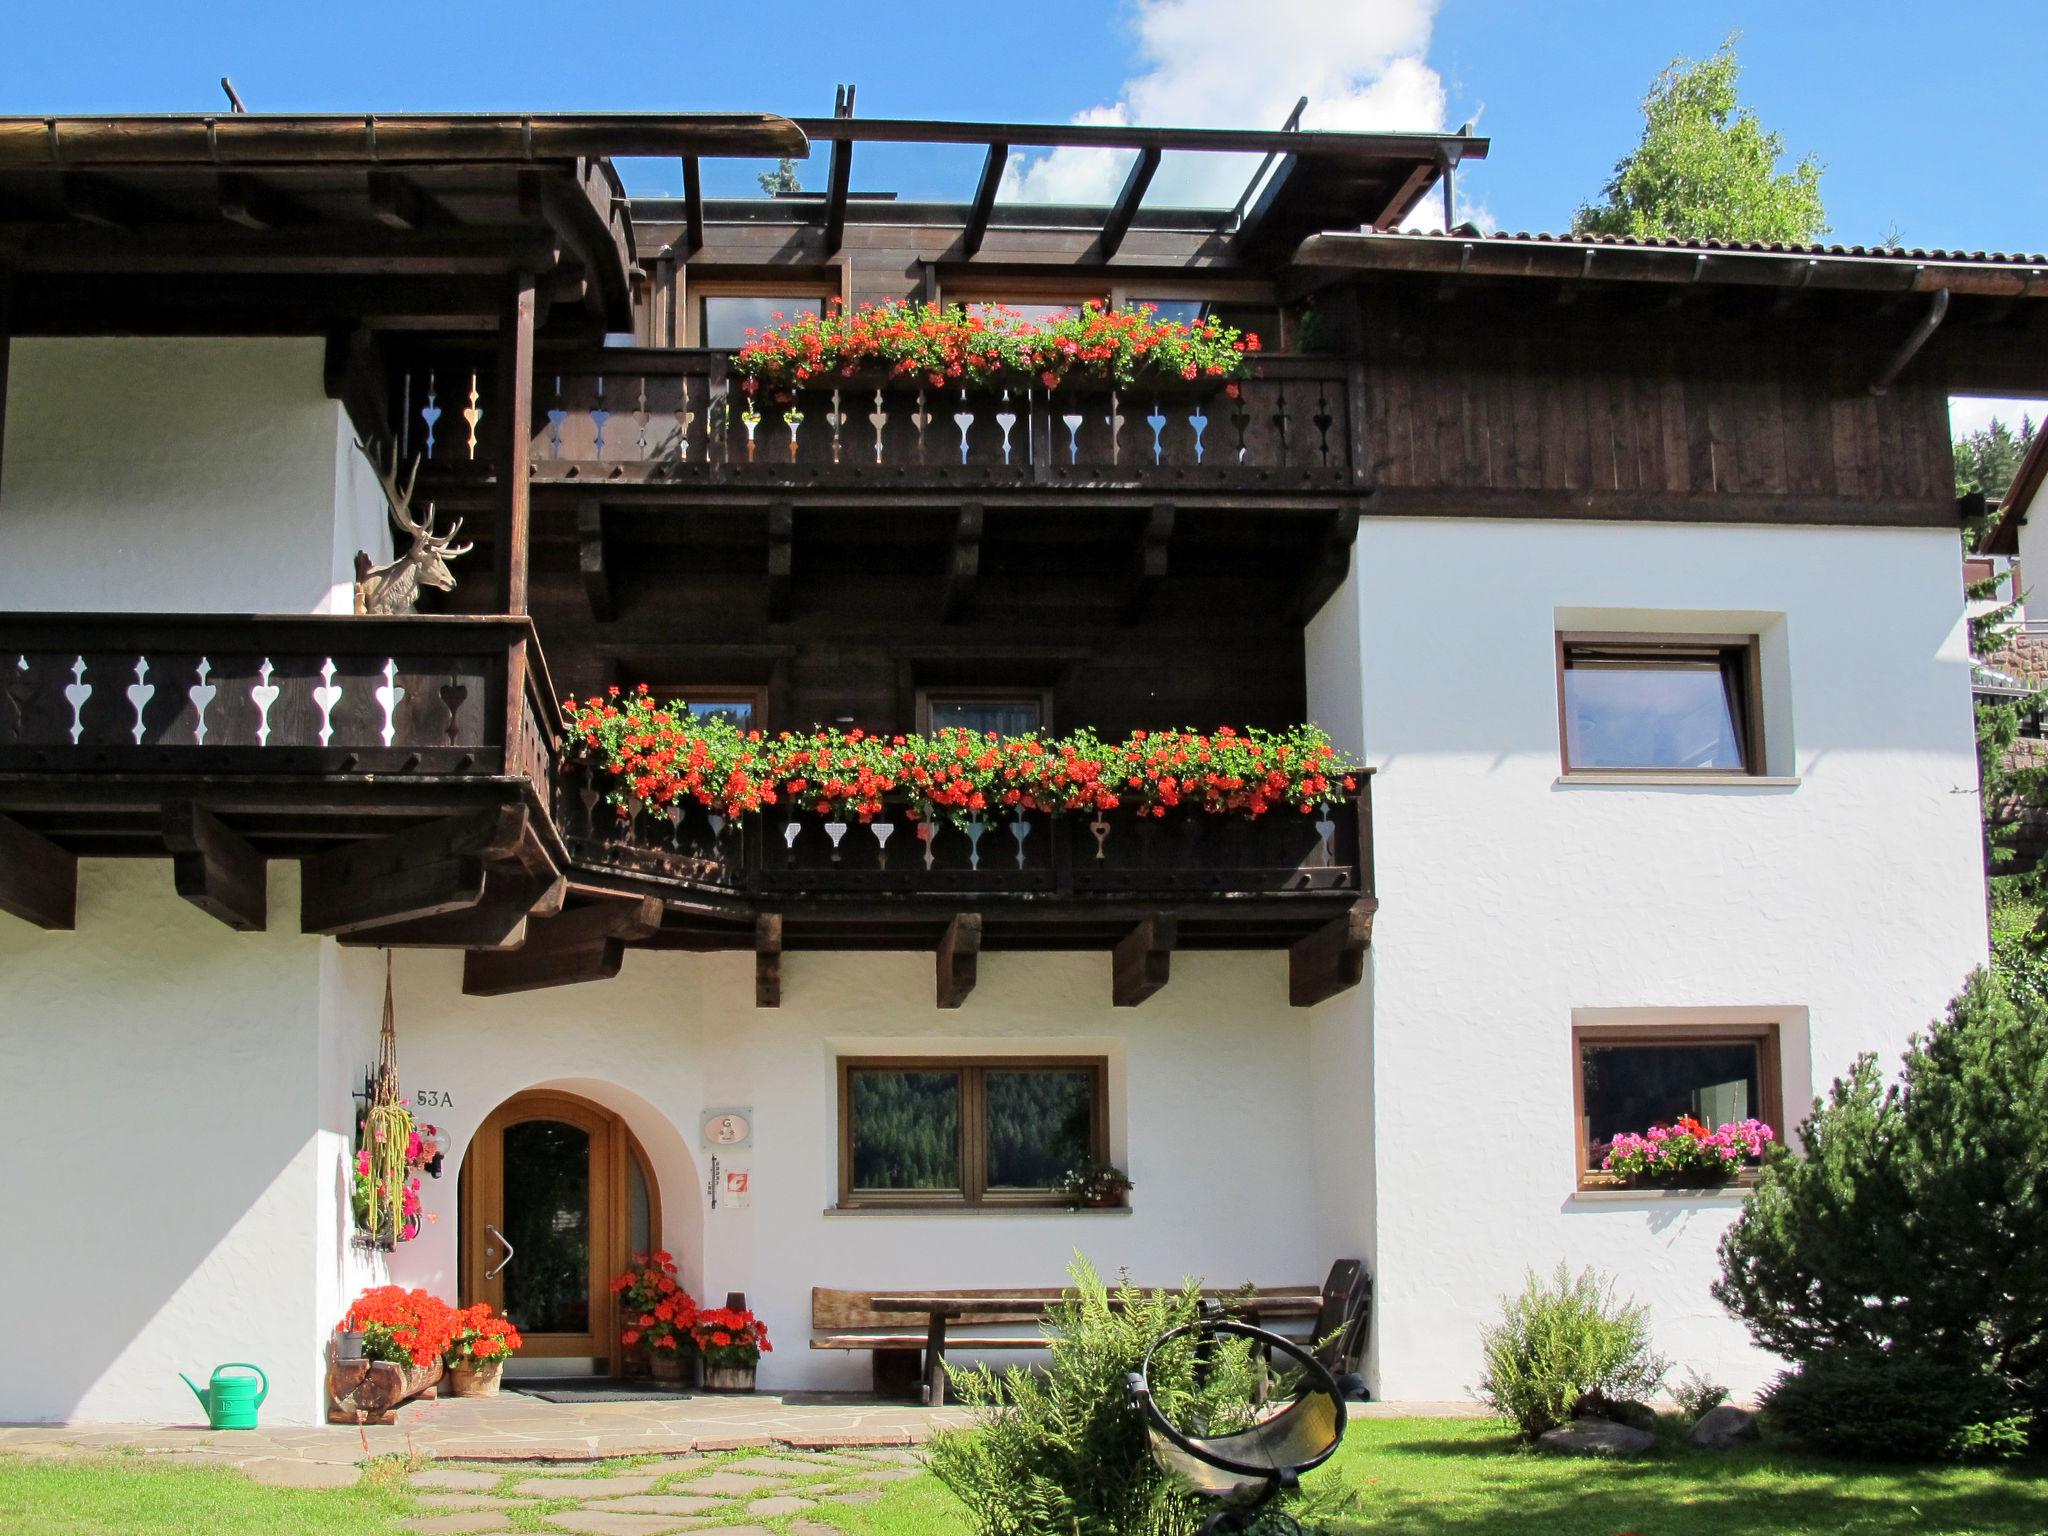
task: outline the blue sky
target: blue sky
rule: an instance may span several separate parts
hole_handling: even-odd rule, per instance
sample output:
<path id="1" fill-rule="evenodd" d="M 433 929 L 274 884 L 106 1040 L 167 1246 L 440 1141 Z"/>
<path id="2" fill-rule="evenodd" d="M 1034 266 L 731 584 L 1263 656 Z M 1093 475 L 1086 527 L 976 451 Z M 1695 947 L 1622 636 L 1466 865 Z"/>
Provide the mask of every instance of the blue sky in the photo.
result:
<path id="1" fill-rule="evenodd" d="M 1493 156 L 1464 175 L 1461 189 L 1482 221 L 1512 229 L 1561 228 L 1638 136 L 1640 96 L 1669 58 L 1709 52 L 1730 29 L 1742 32 L 1743 95 L 1794 152 L 1818 156 L 1835 239 L 1873 242 L 1895 227 L 1907 244 L 2038 250 L 2048 247 L 2048 180 L 2034 170 L 2048 124 L 2048 94 L 2040 90 L 2040 0 L 1968 0 L 1934 10 L 1902 0 L 1650 3 L 1591 0 L 1033 0 L 1026 6 L 957 0 L 946 6 L 786 0 L 754 7 L 694 0 L 647 7 L 361 1 L 341 6 L 104 2 L 88 10 L 14 6 L 0 60 L 0 110 L 23 113 L 218 110 L 223 72 L 256 110 L 764 110 L 825 114 L 837 81 L 857 81 L 861 114 L 1050 121 L 1108 108 L 1131 120 L 1274 124 L 1300 92 L 1312 95 L 1311 125 L 1442 128 L 1476 117 Z M 973 182 L 972 154 L 864 149 L 854 186 L 963 198 Z M 1114 167 L 1082 163 L 1022 169 L 1022 196 L 1097 185 Z M 678 189 L 677 168 L 657 161 L 627 168 L 635 192 Z M 751 191 L 750 167 L 723 166 L 709 178 L 712 191 Z"/>

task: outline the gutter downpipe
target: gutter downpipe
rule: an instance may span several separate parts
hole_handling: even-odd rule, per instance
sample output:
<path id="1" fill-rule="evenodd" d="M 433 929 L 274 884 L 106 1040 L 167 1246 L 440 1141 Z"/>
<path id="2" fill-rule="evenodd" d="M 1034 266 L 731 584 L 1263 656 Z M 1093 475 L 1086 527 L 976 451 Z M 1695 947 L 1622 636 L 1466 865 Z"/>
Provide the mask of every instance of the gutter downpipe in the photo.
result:
<path id="1" fill-rule="evenodd" d="M 1883 396 L 1942 323 L 1949 307 L 1950 291 L 1943 287 L 1935 291 L 1928 310 L 1882 372 L 1868 385 L 1871 396 Z"/>

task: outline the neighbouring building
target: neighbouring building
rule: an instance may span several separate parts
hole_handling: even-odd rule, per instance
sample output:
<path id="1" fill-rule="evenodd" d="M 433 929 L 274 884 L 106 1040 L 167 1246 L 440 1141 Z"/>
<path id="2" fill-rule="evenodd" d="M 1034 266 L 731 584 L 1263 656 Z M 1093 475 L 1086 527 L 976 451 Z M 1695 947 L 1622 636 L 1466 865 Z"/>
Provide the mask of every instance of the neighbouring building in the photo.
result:
<path id="1" fill-rule="evenodd" d="M 700 1298 L 743 1290 L 775 1335 L 764 1386 L 865 1386 L 859 1353 L 805 1349 L 813 1288 L 1053 1286 L 1076 1253 L 1147 1282 L 1314 1283 L 1342 1256 L 1374 1277 L 1370 1384 L 1384 1400 L 1459 1398 L 1478 1376 L 1477 1331 L 1528 1269 L 1594 1264 L 1653 1307 L 1661 1349 L 1744 1392 L 1773 1370 L 1707 1292 L 1740 1191 L 1618 1189 L 1598 1168 L 1607 1141 L 1683 1113 L 1788 1126 L 1859 1051 L 1894 1057 L 1987 949 L 1947 395 L 2048 387 L 2044 258 L 1398 231 L 1485 139 L 727 116 L 271 117 L 0 120 L 0 1126 L 0 1420 L 185 1420 L 180 1371 L 251 1358 L 271 1372 L 273 1418 L 319 1418 L 323 1344 L 351 1296 L 382 1277 L 510 1309 L 542 1365 L 616 1366 L 610 1275 L 636 1247 L 665 1245 Z M 924 839 L 899 798 L 867 824 L 775 807 L 729 822 L 693 805 L 618 818 L 563 740 L 562 699 L 640 685 L 749 728 L 1052 730 L 1320 726 L 1371 771 L 1302 816 L 996 813 Z M 971 388 L 913 378 L 806 380 L 787 401 L 739 392 L 730 354 L 775 317 L 913 298 L 1046 311 L 1097 300 L 1241 326 L 1264 341 L 1241 388 Z M 355 1111 L 376 1051 L 389 956 L 403 1085 L 449 1143 L 415 1235 L 387 1254 L 353 1240 Z M 472 545 L 412 615 L 355 616 L 356 556 L 394 557 L 381 473 L 419 459 L 411 515 Z M 1009 203 L 997 195 L 1011 151 L 1062 144 L 1124 154 L 1132 169 L 1108 208 Z M 967 145 L 983 167 L 949 204 L 854 190 L 865 146 Z M 1247 192 L 1230 211 L 1148 203 L 1163 155 L 1241 155 Z M 806 153 L 819 191 L 728 201 L 700 191 L 705 160 Z M 1115 1162 L 1136 1182 L 1121 1207 L 1071 1211 L 1046 1186 L 1079 1161 Z M 681 156 L 683 198 L 627 198 L 610 156 Z M 927 1141 L 937 1177 L 863 1155 L 908 1123 Z"/>

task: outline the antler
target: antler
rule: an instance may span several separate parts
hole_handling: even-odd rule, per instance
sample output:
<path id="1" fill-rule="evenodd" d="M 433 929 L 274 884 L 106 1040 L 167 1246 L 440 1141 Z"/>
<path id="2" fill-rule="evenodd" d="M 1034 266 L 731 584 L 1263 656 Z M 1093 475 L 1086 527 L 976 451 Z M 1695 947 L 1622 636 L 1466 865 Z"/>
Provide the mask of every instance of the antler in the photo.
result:
<path id="1" fill-rule="evenodd" d="M 423 455 L 415 455 L 402 488 L 398 485 L 399 449 L 395 441 L 390 444 L 389 466 L 380 464 L 368 446 L 358 438 L 355 444 L 371 465 L 386 498 L 389 511 L 395 525 L 403 532 L 416 538 L 431 538 L 431 505 L 427 524 L 423 525 L 411 515 L 410 505 Z"/>
<path id="2" fill-rule="evenodd" d="M 431 501 L 428 507 L 423 536 L 428 543 L 445 557 L 455 557 L 469 552 L 474 546 L 473 542 L 456 547 L 452 542 L 459 532 L 464 519 L 459 515 L 444 536 L 433 533 L 434 509 Z"/>

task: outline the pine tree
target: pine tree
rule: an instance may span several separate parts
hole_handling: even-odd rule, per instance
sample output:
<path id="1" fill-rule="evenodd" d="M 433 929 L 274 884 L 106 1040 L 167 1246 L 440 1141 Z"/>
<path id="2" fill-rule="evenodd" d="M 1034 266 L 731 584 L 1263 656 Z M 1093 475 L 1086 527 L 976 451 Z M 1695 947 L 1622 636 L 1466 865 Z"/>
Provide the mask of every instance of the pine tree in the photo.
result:
<path id="1" fill-rule="evenodd" d="M 757 179 L 764 193 L 771 195 L 801 192 L 802 188 L 793 158 L 785 156 L 778 159 L 777 165 L 772 171 L 757 173 Z"/>
<path id="2" fill-rule="evenodd" d="M 1953 439 L 1956 494 L 1960 497 L 1979 491 L 1991 502 L 2003 497 L 2038 430 L 2030 416 L 2023 415 L 2017 431 L 1995 416 L 1986 427 Z"/>
<path id="3" fill-rule="evenodd" d="M 2040 1414 L 2048 1414 L 2048 1005 L 2010 993 L 1979 970 L 1924 1039 L 1913 1041 L 1900 1082 L 1883 1084 L 1873 1057 L 1861 1057 L 1801 1129 L 1805 1156 L 1776 1155 L 1720 1247 L 1723 1270 L 1713 1294 L 1744 1322 L 1759 1345 L 1804 1367 L 1829 1359 L 1910 1359 L 1974 1372 L 2016 1387 Z"/>

